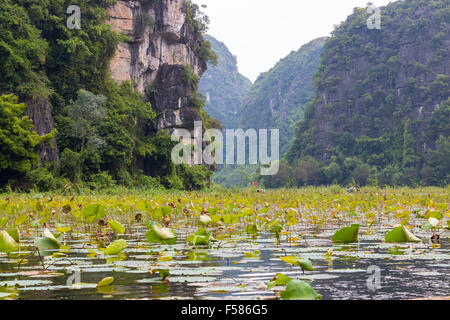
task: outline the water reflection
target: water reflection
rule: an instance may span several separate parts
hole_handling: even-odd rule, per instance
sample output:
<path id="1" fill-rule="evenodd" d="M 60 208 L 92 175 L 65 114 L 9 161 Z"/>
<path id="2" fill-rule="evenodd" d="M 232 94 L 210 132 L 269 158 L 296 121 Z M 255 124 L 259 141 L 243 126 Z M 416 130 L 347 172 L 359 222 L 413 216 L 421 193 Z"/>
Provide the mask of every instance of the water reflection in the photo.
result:
<path id="1" fill-rule="evenodd" d="M 222 234 L 211 248 L 194 248 L 187 246 L 182 235 L 175 246 L 151 245 L 145 241 L 145 228 L 132 226 L 128 239 L 128 248 L 120 256 L 106 257 L 88 240 L 90 235 L 86 233 L 68 233 L 64 237 L 66 259 L 50 257 L 42 257 L 47 270 L 42 269 L 41 261 L 38 256 L 29 257 L 18 266 L 19 256 L 8 260 L 6 256 L 0 256 L 0 299 L 216 299 L 274 299 L 279 289 L 266 290 L 266 284 L 279 272 L 291 277 L 310 281 L 315 290 L 326 299 L 405 299 L 432 296 L 448 296 L 450 292 L 449 270 L 450 246 L 448 239 L 441 239 L 440 247 L 434 248 L 430 244 L 410 245 L 391 245 L 380 242 L 382 232 L 363 239 L 357 244 L 335 246 L 331 256 L 324 256 L 332 246 L 330 239 L 331 230 L 315 227 L 292 230 L 292 234 L 282 236 L 279 242 L 271 233 L 248 234 L 244 233 Z M 299 268 L 285 263 L 279 257 L 292 255 L 311 259 L 316 270 L 304 274 Z M 381 289 L 371 292 L 367 286 L 368 268 L 373 265 L 381 267 Z M 81 282 L 77 287 L 67 285 L 69 274 L 66 270 L 73 265 L 80 269 Z M 105 277 L 115 277 L 112 287 L 97 288 L 96 284 Z M 33 238 L 29 235 L 24 237 L 21 256 L 28 254 Z M 157 271 L 162 269 L 167 270 L 171 273 L 167 279 L 162 279 Z M 292 235 L 300 235 L 296 241 L 286 241 Z M 169 259 L 160 259 L 162 251 Z"/>

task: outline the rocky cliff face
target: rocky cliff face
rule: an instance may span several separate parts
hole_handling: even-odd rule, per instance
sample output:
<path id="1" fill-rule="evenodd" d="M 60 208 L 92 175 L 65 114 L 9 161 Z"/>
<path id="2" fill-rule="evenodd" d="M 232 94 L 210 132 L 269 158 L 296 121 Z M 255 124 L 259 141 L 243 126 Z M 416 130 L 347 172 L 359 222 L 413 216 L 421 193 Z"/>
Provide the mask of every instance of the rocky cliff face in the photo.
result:
<path id="1" fill-rule="evenodd" d="M 433 153 L 437 148 L 441 136 L 442 151 L 450 133 L 449 119 L 450 109 L 450 58 L 450 20 L 449 1 L 408 0 L 394 2 L 381 9 L 381 29 L 368 29 L 367 22 L 370 17 L 366 8 L 358 8 L 336 29 L 324 48 L 318 72 L 315 76 L 316 95 L 313 102 L 305 112 L 305 120 L 299 124 L 296 136 L 286 156 L 293 164 L 297 159 L 311 156 L 328 166 L 329 176 L 337 179 L 356 166 L 350 163 L 357 160 L 368 168 L 375 169 L 384 177 L 392 176 L 392 169 L 403 172 L 399 183 L 412 184 L 421 174 L 428 182 L 426 173 L 432 166 L 424 167 L 424 162 L 432 163 Z"/>
<path id="2" fill-rule="evenodd" d="M 415 122 L 416 150 L 422 154 L 435 145 L 433 141 L 426 141 L 425 136 L 428 123 L 432 116 L 449 98 L 448 83 L 450 75 L 450 29 L 448 7 L 449 1 L 434 2 L 417 0 L 395 2 L 381 9 L 381 30 L 366 28 L 368 16 L 365 9 L 356 9 L 346 22 L 336 30 L 332 39 L 327 43 L 322 64 L 316 80 L 318 89 L 317 100 L 314 106 L 314 119 L 310 123 L 316 126 L 315 141 L 319 145 L 317 156 L 324 161 L 329 160 L 336 145 L 337 137 L 347 132 L 356 137 L 367 136 L 373 138 L 392 132 L 408 120 Z"/>
<path id="3" fill-rule="evenodd" d="M 26 104 L 28 107 L 25 112 L 25 116 L 28 116 L 33 122 L 36 132 L 41 136 L 45 135 L 49 133 L 55 128 L 54 123 L 50 107 L 48 101 L 45 100 L 41 101 L 27 101 Z M 44 144 L 40 147 L 39 152 L 40 161 L 54 162 L 58 167 L 59 163 L 59 158 L 58 149 L 55 141 L 53 141 L 52 145 Z"/>
<path id="4" fill-rule="evenodd" d="M 201 76 L 207 68 L 207 64 L 199 59 L 193 48 L 198 47 L 201 41 L 192 30 L 186 15 L 186 0 L 160 0 L 156 1 L 142 0 L 138 1 L 120 0 L 109 11 L 108 22 L 113 29 L 127 36 L 129 40 L 120 44 L 114 57 L 110 63 L 110 72 L 113 79 L 119 82 L 132 80 L 138 89 L 152 104 L 154 110 L 158 113 L 157 124 L 157 129 L 187 128 L 192 130 L 195 120 L 199 122 L 200 118 L 196 111 L 189 106 L 189 98 L 195 89 L 194 85 L 186 83 L 184 79 L 185 65 L 190 65 L 196 74 Z"/>

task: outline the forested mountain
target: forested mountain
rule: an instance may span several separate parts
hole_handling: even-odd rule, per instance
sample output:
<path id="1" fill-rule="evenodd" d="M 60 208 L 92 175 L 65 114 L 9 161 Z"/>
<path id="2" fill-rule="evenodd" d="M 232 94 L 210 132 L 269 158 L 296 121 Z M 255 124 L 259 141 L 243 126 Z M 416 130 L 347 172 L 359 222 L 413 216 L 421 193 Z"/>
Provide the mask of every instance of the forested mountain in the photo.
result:
<path id="1" fill-rule="evenodd" d="M 204 40 L 208 40 L 212 45 L 212 48 L 216 53 L 218 57 L 218 62 L 217 66 L 210 64 L 207 71 L 203 75 L 199 84 L 199 92 L 203 94 L 206 98 L 206 102 L 205 111 L 212 117 L 220 121 L 223 126 L 227 128 L 234 129 L 238 128 L 239 109 L 244 98 L 250 89 L 252 85 L 251 81 L 239 73 L 237 65 L 237 58 L 229 50 L 224 43 L 217 40 L 213 36 L 206 35 Z"/>
<path id="2" fill-rule="evenodd" d="M 276 129 L 280 129 L 280 157 L 285 152 L 294 137 L 296 122 L 303 118 L 304 110 L 314 97 L 313 76 L 320 62 L 320 55 L 324 44 L 327 38 L 318 38 L 304 45 L 296 51 L 291 52 L 288 56 L 279 61 L 275 66 L 268 71 L 260 75 L 245 97 L 238 111 L 237 121 L 232 128 Z M 257 166 L 253 165 L 239 166 L 228 166 L 214 174 L 214 182 L 230 187 L 235 186 L 243 187 L 247 186 L 257 178 Z M 216 115 L 211 111 L 212 116 Z"/>
<path id="3" fill-rule="evenodd" d="M 31 190 L 101 188 L 118 184 L 128 187 L 161 187 L 187 189 L 198 189 L 206 186 L 211 173 L 205 166 L 173 165 L 170 152 L 175 144 L 168 133 L 177 128 L 192 129 L 195 121 L 202 120 L 206 128 L 220 126 L 208 113 L 230 128 L 280 128 L 280 152 L 286 152 L 277 176 L 260 178 L 267 187 L 331 184 L 416 185 L 446 185 L 450 178 L 450 0 L 414 0 L 396 1 L 381 9 L 381 29 L 371 29 L 366 25 L 371 14 L 364 8 L 358 8 L 327 38 L 316 39 L 292 53 L 260 76 L 252 87 L 250 81 L 238 73 L 236 59 L 222 43 L 206 35 L 209 19 L 190 0 L 88 0 L 58 1 L 36 0 L 1 0 L 0 8 L 0 189 Z M 248 167 L 234 173 L 232 167 L 223 175 L 246 185 L 256 177 Z M 81 28 L 69 28 L 67 8 L 72 5 L 80 6 Z"/>
<path id="4" fill-rule="evenodd" d="M 247 95 L 241 107 L 239 116 L 240 120 L 240 127 L 244 128 L 267 129 L 275 128 L 280 130 L 280 152 L 284 153 L 292 140 L 294 135 L 295 127 L 296 122 L 303 118 L 304 110 L 314 97 L 313 76 L 316 72 L 318 67 L 323 46 L 327 38 L 318 38 L 304 45 L 296 51 L 291 52 L 288 56 L 279 61 L 273 68 L 268 71 L 261 74 L 256 81 Z"/>
<path id="5" fill-rule="evenodd" d="M 450 0 L 409 0 L 394 2 L 381 9 L 381 29 L 371 29 L 367 27 L 368 14 L 366 8 L 356 8 L 344 23 L 337 28 L 325 46 L 318 72 L 314 78 L 316 93 L 314 101 L 307 108 L 304 119 L 298 126 L 295 141 L 291 144 L 283 171 L 286 177 L 279 180 L 286 184 L 288 177 L 296 177 L 289 181 L 298 185 L 313 184 L 347 183 L 388 185 L 409 184 L 444 185 L 450 181 L 450 102 L 449 98 L 450 68 Z"/>
<path id="6" fill-rule="evenodd" d="M 171 130 L 176 127 L 193 128 L 194 121 L 202 119 L 208 125 L 214 123 L 202 108 L 204 102 L 197 92 L 199 78 L 206 69 L 208 62 L 214 62 L 217 57 L 211 49 L 211 44 L 203 38 L 208 20 L 197 6 L 190 1 L 152 0 L 85 0 L 63 1 L 31 0 L 1 0 L 0 8 L 0 188 L 8 186 L 18 190 L 91 187 L 108 187 L 116 183 L 129 187 L 160 186 L 190 189 L 203 187 L 210 172 L 203 167 L 175 166 L 170 160 L 173 143 L 164 128 Z M 67 11 L 72 4 L 78 6 L 81 14 L 80 28 L 68 28 L 68 21 L 72 16 Z"/>

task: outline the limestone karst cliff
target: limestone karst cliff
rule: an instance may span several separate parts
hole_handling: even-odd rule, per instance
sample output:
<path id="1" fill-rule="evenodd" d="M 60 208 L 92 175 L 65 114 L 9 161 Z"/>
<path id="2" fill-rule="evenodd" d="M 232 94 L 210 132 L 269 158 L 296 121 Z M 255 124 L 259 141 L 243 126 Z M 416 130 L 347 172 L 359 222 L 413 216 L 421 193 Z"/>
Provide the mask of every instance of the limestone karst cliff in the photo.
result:
<path id="1" fill-rule="evenodd" d="M 24 114 L 27 116 L 33 121 L 36 132 L 41 136 L 48 134 L 54 130 L 54 121 L 48 101 L 44 100 L 38 101 L 33 101 L 29 100 L 26 104 L 28 107 Z M 54 162 L 59 166 L 59 157 L 57 145 L 55 139 L 51 144 L 45 143 L 38 150 L 40 161 Z"/>
<path id="2" fill-rule="evenodd" d="M 367 27 L 368 14 L 366 8 L 357 8 L 335 31 L 323 50 L 321 63 L 314 78 L 316 93 L 314 101 L 305 111 L 305 120 L 299 124 L 296 136 L 286 156 L 293 164 L 299 159 L 307 159 L 307 163 L 312 163 L 310 156 L 326 166 L 322 168 L 329 182 L 347 183 L 352 174 L 358 184 L 366 184 L 369 174 L 382 184 L 411 184 L 415 183 L 434 184 L 445 184 L 448 179 L 449 161 L 436 161 L 448 154 L 449 118 L 449 86 L 450 66 L 449 1 L 408 0 L 394 2 L 380 9 L 381 29 L 371 29 Z"/>
<path id="3" fill-rule="evenodd" d="M 32 120 L 36 132 L 44 137 L 40 140 L 24 133 L 18 136 L 14 125 L 3 135 L 5 140 L 13 137 L 24 146 L 21 150 L 13 142 L 10 149 L 0 148 L 0 154 L 14 160 L 2 161 L 0 186 L 16 182 L 17 188 L 38 185 L 44 190 L 57 187 L 51 177 L 59 177 L 58 186 L 68 181 L 78 184 L 93 183 L 103 174 L 113 181 L 126 185 L 162 185 L 169 188 L 201 188 L 209 172 L 203 167 L 175 166 L 170 160 L 173 142 L 163 129 L 185 128 L 193 131 L 195 121 L 203 120 L 206 129 L 216 125 L 203 109 L 204 101 L 197 91 L 200 77 L 206 70 L 208 62 L 215 62 L 217 58 L 209 42 L 204 40 L 209 20 L 202 12 L 202 8 L 188 0 L 84 0 L 76 3 L 81 14 L 79 28 L 70 28 L 69 21 L 72 17 L 66 1 L 23 1 L 5 0 L 0 2 L 0 34 L 4 35 L 0 45 L 0 95 L 16 95 L 19 103 L 25 103 L 28 107 L 25 112 L 20 104 L 8 104 L 8 108 L 22 112 Z M 14 112 L 10 118 L 26 129 L 26 122 L 21 123 Z M 26 165 L 18 167 L 16 159 L 24 159 Z M 89 103 L 91 98 L 102 102 L 95 106 Z M 98 118 L 92 117 L 92 107 L 98 112 Z M 53 136 L 55 141 L 48 143 Z"/>
<path id="4" fill-rule="evenodd" d="M 193 122 L 201 120 L 198 114 L 189 103 L 189 98 L 195 90 L 194 84 L 186 83 L 184 78 L 185 66 L 189 65 L 198 76 L 202 75 L 207 68 L 206 62 L 199 58 L 196 49 L 201 47 L 202 38 L 192 29 L 186 13 L 187 1 L 183 0 L 135 1 L 119 0 L 114 7 L 110 8 L 108 22 L 115 30 L 129 37 L 128 41 L 120 43 L 114 57 L 110 62 L 110 72 L 113 79 L 119 82 L 132 80 L 138 89 L 152 104 L 153 109 L 158 113 L 157 124 L 157 129 L 186 128 L 193 128 Z"/>

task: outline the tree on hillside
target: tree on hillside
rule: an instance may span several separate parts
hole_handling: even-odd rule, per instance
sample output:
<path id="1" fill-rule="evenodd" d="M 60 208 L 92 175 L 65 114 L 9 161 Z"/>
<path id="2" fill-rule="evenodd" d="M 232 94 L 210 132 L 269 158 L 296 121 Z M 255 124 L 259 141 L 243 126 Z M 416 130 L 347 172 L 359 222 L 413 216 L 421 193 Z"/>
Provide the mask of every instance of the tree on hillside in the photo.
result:
<path id="1" fill-rule="evenodd" d="M 294 170 L 294 175 L 297 180 L 298 186 L 312 185 L 316 185 L 316 186 L 321 184 L 323 179 L 319 161 L 312 157 L 308 156 L 299 160 L 298 160 Z"/>
<path id="2" fill-rule="evenodd" d="M 48 134 L 40 137 L 34 130 L 32 120 L 23 115 L 27 105 L 22 103 L 18 103 L 18 99 L 14 94 L 0 96 L 0 185 L 5 184 L 11 178 L 22 175 L 26 173 L 39 163 L 39 158 L 37 154 L 37 148 L 43 142 L 49 142 L 53 138 L 54 132 Z"/>
<path id="3" fill-rule="evenodd" d="M 81 148 L 80 153 L 83 153 L 85 146 L 86 140 L 87 138 L 91 146 L 97 147 L 102 144 L 102 140 L 97 135 L 97 122 L 102 121 L 106 115 L 106 110 L 103 106 L 106 101 L 106 97 L 99 95 L 97 96 L 90 92 L 85 90 L 80 90 L 78 93 L 78 98 L 69 108 L 69 116 L 74 120 L 72 129 L 73 131 L 73 135 L 81 139 Z"/>
<path id="4" fill-rule="evenodd" d="M 426 184 L 431 185 L 437 185 L 446 186 L 450 181 L 450 139 L 443 136 L 441 136 L 437 142 L 437 149 L 429 151 L 426 157 L 426 164 L 422 170 L 421 174 Z"/>
<path id="5" fill-rule="evenodd" d="M 68 118 L 70 119 L 69 134 L 76 138 L 81 139 L 80 153 L 67 148 L 61 153 L 61 170 L 67 178 L 78 184 L 82 182 L 83 171 L 83 167 L 87 159 L 97 164 L 99 155 L 97 151 L 104 141 L 98 134 L 99 124 L 106 116 L 106 109 L 103 107 L 108 98 L 101 95 L 97 95 L 85 90 L 79 90 L 77 100 L 68 107 Z M 89 155 L 89 151 L 93 151 Z"/>

